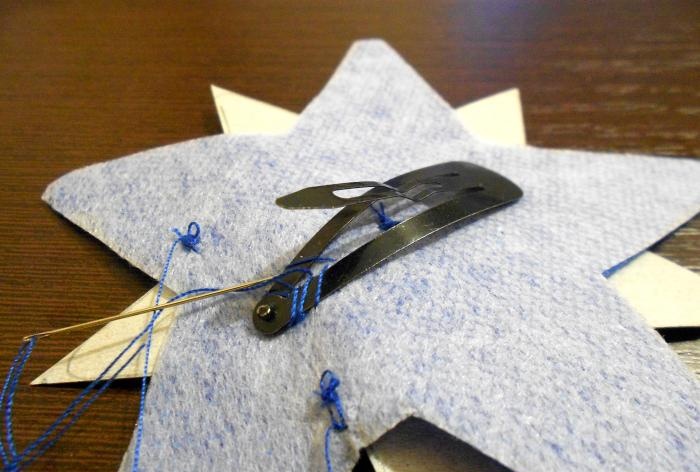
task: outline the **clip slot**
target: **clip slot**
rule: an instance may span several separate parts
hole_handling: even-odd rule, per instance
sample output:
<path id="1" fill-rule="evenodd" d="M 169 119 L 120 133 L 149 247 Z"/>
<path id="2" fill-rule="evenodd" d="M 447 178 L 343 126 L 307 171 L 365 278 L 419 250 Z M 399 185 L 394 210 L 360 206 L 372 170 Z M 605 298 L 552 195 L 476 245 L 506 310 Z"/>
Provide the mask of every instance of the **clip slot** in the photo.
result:
<path id="1" fill-rule="evenodd" d="M 314 204 L 336 204 L 334 191 L 339 189 L 371 187 L 365 194 L 349 199 L 351 203 L 347 204 L 318 231 L 299 252 L 289 264 L 309 270 L 313 264 L 304 262 L 314 260 L 362 213 L 374 202 L 381 199 L 402 197 L 428 204 L 429 208 L 389 229 L 342 258 L 325 271 L 320 288 L 318 275 L 313 277 L 306 288 L 308 293 L 317 293 L 318 297 L 304 299 L 303 311 L 310 310 L 315 304 L 404 249 L 429 236 L 462 222 L 476 220 L 497 209 L 518 200 L 522 195 L 521 189 L 507 178 L 485 168 L 465 162 L 450 162 L 413 171 L 393 178 L 382 184 L 374 182 L 358 182 L 311 187 L 278 199 L 293 204 L 290 208 L 319 208 L 306 206 L 305 199 L 309 194 Z M 301 271 L 289 274 L 280 282 L 276 282 L 254 309 L 253 320 L 255 327 L 264 334 L 276 334 L 288 326 L 292 319 L 292 300 L 278 294 L 287 287 L 298 285 L 307 274 Z M 403 195 L 412 189 L 420 189 L 408 197 Z M 335 206 L 320 206 L 329 209 Z"/>
<path id="2" fill-rule="evenodd" d="M 306 209 L 339 208 L 358 203 L 370 203 L 378 200 L 390 198 L 412 198 L 395 187 L 382 183 L 366 181 L 363 182 L 351 182 L 310 187 L 305 188 L 277 199 L 276 204 L 282 208 L 291 209 Z M 367 188 L 372 190 L 355 197 L 342 197 L 334 193 L 343 190 L 362 189 Z"/>

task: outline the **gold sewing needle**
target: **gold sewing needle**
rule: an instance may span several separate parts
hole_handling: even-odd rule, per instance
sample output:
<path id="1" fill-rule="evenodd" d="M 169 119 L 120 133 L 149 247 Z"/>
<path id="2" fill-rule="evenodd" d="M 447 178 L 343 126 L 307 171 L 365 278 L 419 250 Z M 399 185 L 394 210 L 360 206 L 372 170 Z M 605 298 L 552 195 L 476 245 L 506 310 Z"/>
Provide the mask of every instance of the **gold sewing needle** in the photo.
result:
<path id="1" fill-rule="evenodd" d="M 192 302 L 233 292 L 241 291 L 263 283 L 268 282 L 278 276 L 271 276 L 220 289 L 196 295 L 165 303 L 121 313 L 122 314 L 115 315 L 70 326 L 46 331 L 23 337 L 24 342 L 28 341 L 32 338 L 38 339 L 47 337 L 51 335 L 66 332 L 98 326 L 117 320 L 142 314 L 156 311 Z"/>

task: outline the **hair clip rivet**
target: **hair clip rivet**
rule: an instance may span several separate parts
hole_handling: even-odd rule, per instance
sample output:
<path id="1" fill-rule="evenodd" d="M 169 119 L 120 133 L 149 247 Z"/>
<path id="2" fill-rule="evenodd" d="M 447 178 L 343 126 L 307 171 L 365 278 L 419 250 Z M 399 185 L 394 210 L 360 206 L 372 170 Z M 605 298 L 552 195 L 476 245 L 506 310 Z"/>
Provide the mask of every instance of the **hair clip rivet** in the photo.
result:
<path id="1" fill-rule="evenodd" d="M 266 321 L 270 321 L 274 318 L 275 314 L 274 310 L 271 306 L 266 304 L 261 304 L 256 309 L 256 315 L 261 319 Z"/>

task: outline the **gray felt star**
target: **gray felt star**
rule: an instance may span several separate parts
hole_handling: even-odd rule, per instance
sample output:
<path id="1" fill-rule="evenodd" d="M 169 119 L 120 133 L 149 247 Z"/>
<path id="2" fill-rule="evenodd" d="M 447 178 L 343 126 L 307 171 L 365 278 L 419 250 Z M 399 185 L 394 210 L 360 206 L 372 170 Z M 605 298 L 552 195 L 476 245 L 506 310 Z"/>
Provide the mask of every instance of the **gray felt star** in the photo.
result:
<path id="1" fill-rule="evenodd" d="M 695 214 L 700 207 L 700 165 L 690 160 L 500 147 L 476 141 L 456 122 L 448 105 L 384 43 L 368 41 L 356 44 L 319 97 L 305 111 L 288 137 L 211 137 L 156 149 L 76 171 L 51 184 L 44 197 L 53 207 L 152 276 L 159 276 L 172 235 L 168 229 L 196 219 L 202 227 L 202 253 L 177 253 L 168 283 L 175 290 L 227 284 L 280 272 L 307 239 L 333 214 L 328 211 L 292 212 L 274 206 L 275 197 L 306 186 L 353 180 L 383 180 L 413 169 L 451 160 L 471 161 L 502 173 L 524 189 L 523 201 L 392 260 L 323 301 L 302 324 L 275 338 L 262 337 L 253 329 L 249 316 L 260 294 L 249 294 L 192 306 L 179 314 L 148 394 L 141 465 L 144 470 L 316 470 L 323 467 L 323 435 L 329 421 L 315 394 L 321 372 L 330 368 L 339 375 L 349 429 L 333 437 L 333 461 L 338 470 L 350 470 L 360 449 L 409 416 L 421 417 L 517 471 L 690 470 L 700 462 L 700 386 L 659 337 L 606 285 L 602 272 L 641 251 Z M 332 258 L 372 236 L 377 229 L 368 223 L 351 232 L 328 251 Z"/>

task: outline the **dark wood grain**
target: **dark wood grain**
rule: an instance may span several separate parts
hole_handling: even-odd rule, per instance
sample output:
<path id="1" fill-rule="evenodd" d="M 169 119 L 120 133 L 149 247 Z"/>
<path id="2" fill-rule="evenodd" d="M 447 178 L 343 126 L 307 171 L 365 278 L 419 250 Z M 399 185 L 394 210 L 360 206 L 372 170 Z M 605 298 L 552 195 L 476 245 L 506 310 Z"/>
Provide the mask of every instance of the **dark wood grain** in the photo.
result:
<path id="1" fill-rule="evenodd" d="M 46 184 L 72 169 L 156 146 L 220 132 L 208 87 L 211 82 L 298 111 L 319 91 L 352 41 L 363 37 L 385 37 L 454 106 L 515 85 L 522 91 L 529 142 L 540 146 L 700 156 L 700 2 L 472 2 L 271 2 L 267 1 L 175 2 L 11 2 L 0 2 L 0 363 L 5 371 L 23 335 L 119 311 L 154 284 L 89 236 L 53 213 L 39 198 Z M 110 390 L 52 452 L 35 464 L 38 470 L 115 470 L 128 443 L 136 419 L 137 391 L 131 383 Z M 77 393 L 74 387 L 28 388 L 24 382 L 18 393 L 15 418 L 17 442 L 23 445 L 47 426 Z M 696 219 L 656 249 L 680 264 L 700 271 L 700 220 Z M 29 381 L 75 346 L 85 334 L 52 338 L 40 344 L 24 377 Z"/>

